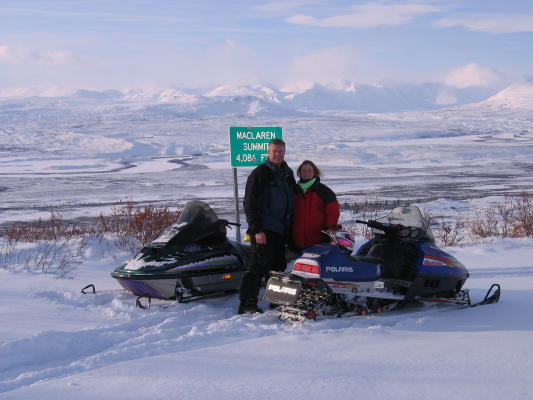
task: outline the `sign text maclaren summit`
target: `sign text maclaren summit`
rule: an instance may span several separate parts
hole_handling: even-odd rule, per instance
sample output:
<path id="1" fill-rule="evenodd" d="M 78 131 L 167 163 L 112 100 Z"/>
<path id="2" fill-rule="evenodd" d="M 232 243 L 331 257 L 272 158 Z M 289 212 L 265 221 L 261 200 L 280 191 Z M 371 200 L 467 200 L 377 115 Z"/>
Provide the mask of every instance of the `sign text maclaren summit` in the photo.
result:
<path id="1" fill-rule="evenodd" d="M 230 127 L 231 167 L 255 166 L 259 165 L 266 159 L 268 151 L 268 143 L 275 138 L 282 139 L 282 127 Z"/>
<path id="2" fill-rule="evenodd" d="M 247 140 L 245 139 L 254 140 L 259 140 L 266 139 L 271 140 L 276 138 L 276 135 L 274 131 L 260 131 L 256 132 L 252 131 L 241 131 L 237 130 L 236 135 L 238 140 Z M 254 129 L 262 129 L 264 128 L 251 128 Z M 266 128 L 264 129 L 269 129 L 270 128 Z"/>

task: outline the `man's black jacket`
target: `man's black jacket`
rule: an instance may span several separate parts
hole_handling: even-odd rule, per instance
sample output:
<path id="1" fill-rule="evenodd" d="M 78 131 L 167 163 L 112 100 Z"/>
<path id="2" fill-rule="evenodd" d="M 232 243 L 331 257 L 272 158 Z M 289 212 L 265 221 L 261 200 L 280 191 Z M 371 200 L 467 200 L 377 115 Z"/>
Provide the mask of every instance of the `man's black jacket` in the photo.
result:
<path id="1" fill-rule="evenodd" d="M 267 230 L 284 235 L 289 234 L 293 208 L 293 202 L 294 190 L 296 183 L 292 169 L 284 162 L 278 168 L 268 160 L 254 169 L 247 179 L 244 201 L 244 208 L 248 225 L 248 233 L 251 235 Z"/>

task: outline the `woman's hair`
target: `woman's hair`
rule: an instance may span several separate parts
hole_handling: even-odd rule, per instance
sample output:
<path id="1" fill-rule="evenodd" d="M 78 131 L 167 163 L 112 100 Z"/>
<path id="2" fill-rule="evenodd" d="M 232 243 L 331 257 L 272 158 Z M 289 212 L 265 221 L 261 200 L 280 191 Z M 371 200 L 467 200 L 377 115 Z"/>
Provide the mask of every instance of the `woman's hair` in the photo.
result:
<path id="1" fill-rule="evenodd" d="M 301 168 L 306 164 L 310 165 L 312 168 L 314 172 L 314 176 L 318 176 L 319 177 L 321 176 L 321 172 L 320 170 L 312 161 L 308 160 L 304 160 L 299 166 L 297 170 L 297 176 L 300 177 Z"/>

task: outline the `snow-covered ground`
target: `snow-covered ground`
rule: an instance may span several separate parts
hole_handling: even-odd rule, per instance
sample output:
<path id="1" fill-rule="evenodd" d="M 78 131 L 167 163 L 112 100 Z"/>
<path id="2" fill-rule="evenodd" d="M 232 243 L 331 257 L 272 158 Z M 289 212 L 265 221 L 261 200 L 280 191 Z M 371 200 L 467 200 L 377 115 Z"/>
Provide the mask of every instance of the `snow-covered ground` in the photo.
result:
<path id="1" fill-rule="evenodd" d="M 503 286 L 500 303 L 466 310 L 448 306 L 414 307 L 390 313 L 293 325 L 277 321 L 273 310 L 261 315 L 237 316 L 237 296 L 138 310 L 132 296 L 121 292 L 109 273 L 129 255 L 95 241 L 88 244 L 81 264 L 65 277 L 0 269 L 0 399 L 88 399 L 177 398 L 186 399 L 273 398 L 312 399 L 334 398 L 421 399 L 529 399 L 533 386 L 533 322 L 529 306 L 533 300 L 533 241 L 511 239 L 448 249 L 470 269 L 472 275 L 467 282 L 474 300 L 481 299 L 492 282 Z M 282 108 L 268 90 L 263 97 L 221 97 L 216 91 L 203 98 L 173 92 L 153 93 L 149 102 L 144 94 L 115 95 L 55 98 L 6 99 L 0 102 L 0 224 L 48 217 L 50 210 L 60 211 L 64 218 L 95 217 L 125 200 L 171 206 L 196 198 L 205 199 L 223 216 L 232 219 L 232 174 L 229 164 L 228 133 L 230 126 L 282 126 L 287 146 L 287 162 L 294 168 L 305 158 L 314 160 L 324 171 L 324 181 L 336 191 L 341 202 L 384 199 L 414 201 L 438 216 L 462 215 L 502 200 L 503 194 L 533 190 L 533 117 L 530 84 L 508 89 L 482 103 L 447 109 L 381 114 L 358 113 L 347 111 L 313 111 Z M 79 289 L 89 283 L 96 284 L 97 295 L 82 295 Z M 249 168 L 238 169 L 241 195 Z"/>
<path id="2" fill-rule="evenodd" d="M 58 279 L 49 275 L 0 271 L 0 320 L 0 399 L 83 399 L 180 398 L 184 399 L 213 398 L 303 399 L 350 398 L 408 399 L 412 398 L 529 399 L 533 384 L 533 332 L 530 305 L 533 300 L 532 240 L 497 240 L 489 244 L 448 249 L 470 268 L 472 275 L 467 282 L 474 300 L 480 300 L 491 283 L 499 282 L 503 290 L 499 304 L 461 310 L 454 306 L 414 307 L 390 313 L 298 324 L 280 322 L 273 311 L 251 316 L 236 316 L 237 296 L 204 300 L 187 304 L 173 304 L 167 308 L 153 307 L 147 310 L 135 308 L 134 297 L 120 292 L 108 273 L 120 262 L 108 256 L 102 257 L 96 245 L 71 279 Z M 81 287 L 91 282 L 96 284 L 97 294 L 80 294 Z"/>
<path id="3" fill-rule="evenodd" d="M 383 114 L 356 113 L 345 111 L 315 111 L 296 117 L 282 112 L 256 116 L 240 103 L 252 103 L 255 98 L 220 98 L 206 109 L 198 109 L 192 114 L 182 107 L 194 107 L 194 102 L 183 104 L 75 97 L 14 99 L 0 101 L 0 223 L 47 216 L 51 205 L 69 218 L 96 215 L 127 199 L 169 205 L 195 198 L 214 199 L 217 205 L 230 208 L 232 196 L 232 172 L 229 166 L 229 126 L 282 126 L 287 146 L 286 160 L 294 168 L 304 159 L 312 159 L 324 170 L 326 182 L 335 189 L 341 201 L 376 199 L 469 199 L 533 189 L 531 169 L 531 149 L 533 145 L 533 111 L 524 106 L 517 108 L 508 104 L 524 105 L 527 94 L 533 99 L 532 91 L 507 89 L 485 102 L 456 108 Z M 250 170 L 242 167 L 238 172 L 241 189 Z M 224 106 L 231 102 L 234 108 L 228 113 Z"/>

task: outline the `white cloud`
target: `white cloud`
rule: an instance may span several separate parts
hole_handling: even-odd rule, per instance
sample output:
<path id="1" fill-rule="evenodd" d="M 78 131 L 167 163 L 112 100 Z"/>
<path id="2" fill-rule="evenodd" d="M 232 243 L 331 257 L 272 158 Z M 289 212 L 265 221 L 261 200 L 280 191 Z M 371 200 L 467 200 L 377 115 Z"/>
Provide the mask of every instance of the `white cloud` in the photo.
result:
<path id="1" fill-rule="evenodd" d="M 218 49 L 226 53 L 230 53 L 234 51 L 234 50 L 238 50 L 238 45 L 235 41 L 228 39 L 227 38 L 218 48 Z"/>
<path id="2" fill-rule="evenodd" d="M 77 61 L 77 57 L 73 53 L 65 51 L 46 51 L 42 52 L 34 53 L 36 61 L 40 64 L 51 66 L 57 65 L 61 65 L 73 63 Z"/>
<path id="3" fill-rule="evenodd" d="M 70 96 L 75 93 L 75 89 L 63 87 L 55 86 L 53 87 L 36 87 L 20 88 L 0 89 L 0 98 L 22 98 L 35 96 L 44 97 L 55 97 Z"/>
<path id="4" fill-rule="evenodd" d="M 206 49 L 202 57 L 202 62 L 198 63 L 198 59 L 187 64 L 192 65 L 194 78 L 205 82 L 207 77 L 207 81 L 211 84 L 217 84 L 224 83 L 233 85 L 247 83 L 257 80 L 259 68 L 256 63 L 259 58 L 251 49 L 233 40 L 226 39 L 217 46 Z"/>
<path id="5" fill-rule="evenodd" d="M 370 28 L 380 26 L 394 26 L 406 24 L 418 17 L 432 13 L 440 12 L 444 9 L 432 5 L 416 3 L 394 4 L 389 4 L 382 2 L 376 2 L 352 7 L 355 12 L 324 18 L 317 18 L 306 15 L 295 15 L 286 19 L 287 22 L 299 25 L 306 25 L 326 27 Z"/>
<path id="6" fill-rule="evenodd" d="M 441 90 L 437 95 L 435 100 L 435 104 L 440 105 L 451 105 L 456 104 L 458 100 L 457 100 L 456 96 L 455 96 L 447 90 Z"/>
<path id="7" fill-rule="evenodd" d="M 73 53 L 65 51 L 34 51 L 20 47 L 12 47 L 4 45 L 0 45 L 0 63 L 19 64 L 36 64 L 48 66 L 52 66 L 68 64 L 77 61 L 77 59 Z"/>
<path id="8" fill-rule="evenodd" d="M 335 48 L 331 48 L 310 54 L 294 58 L 289 66 L 291 79 L 295 81 L 308 81 L 325 84 L 352 77 L 356 66 L 356 53 L 352 48 L 346 47 L 339 47 Z"/>
<path id="9" fill-rule="evenodd" d="M 462 89 L 470 87 L 488 87 L 499 82 L 501 78 L 498 73 L 486 68 L 481 67 L 475 63 L 469 63 L 467 65 L 457 68 L 451 70 L 444 79 L 444 83 L 446 86 L 458 88 Z"/>
<path id="10" fill-rule="evenodd" d="M 314 82 L 308 81 L 294 81 L 296 82 L 291 82 L 285 86 L 280 89 L 281 92 L 290 93 L 302 93 L 310 89 L 314 86 Z M 290 98 L 295 97 L 290 95 L 285 98 Z"/>
<path id="11" fill-rule="evenodd" d="M 287 12 L 294 9 L 309 4 L 305 1 L 274 1 L 252 7 L 254 9 L 261 12 L 268 13 L 280 13 Z"/>
<path id="12" fill-rule="evenodd" d="M 462 18 L 447 18 L 436 21 L 435 25 L 438 27 L 445 28 L 459 26 L 465 27 L 472 31 L 487 32 L 496 34 L 505 33 L 533 32 L 533 14 L 527 14 L 521 15 L 517 14 L 515 15 L 481 16 L 474 16 Z"/>
<path id="13" fill-rule="evenodd" d="M 286 19 L 287 22 L 297 25 L 305 25 L 320 26 L 322 22 L 318 19 L 310 16 L 298 14 L 293 16 Z"/>
<path id="14" fill-rule="evenodd" d="M 52 17 L 63 17 L 71 19 L 79 17 L 86 18 L 94 18 L 103 21 L 130 22 L 171 22 L 182 23 L 188 20 L 184 17 L 177 17 L 170 15 L 152 15 L 149 13 L 129 14 L 122 12 L 99 12 L 77 11 L 63 11 L 41 9 L 23 8 L 0 8 L 0 13 L 7 15 L 32 15 Z"/>

